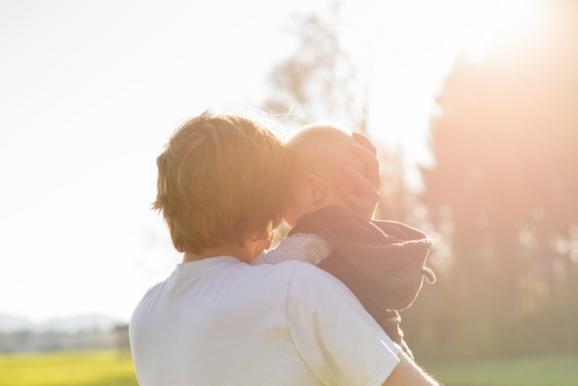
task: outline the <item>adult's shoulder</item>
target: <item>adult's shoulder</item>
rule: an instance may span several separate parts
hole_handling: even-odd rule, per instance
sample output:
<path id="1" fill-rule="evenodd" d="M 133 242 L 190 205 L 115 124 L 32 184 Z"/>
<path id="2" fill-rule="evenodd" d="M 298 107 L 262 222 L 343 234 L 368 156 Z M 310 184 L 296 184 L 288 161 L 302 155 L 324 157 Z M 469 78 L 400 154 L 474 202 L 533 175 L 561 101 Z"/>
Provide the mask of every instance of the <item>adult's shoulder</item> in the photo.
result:
<path id="1" fill-rule="evenodd" d="M 294 265 L 292 268 L 292 275 L 290 285 L 292 288 L 299 289 L 303 292 L 320 291 L 321 296 L 326 290 L 331 294 L 337 293 L 337 295 L 342 296 L 351 297 L 357 300 L 348 287 L 332 275 L 312 264 L 298 261 Z"/>
<path id="2" fill-rule="evenodd" d="M 372 385 L 381 385 L 399 361 L 399 349 L 366 311 L 349 289 L 333 276 L 315 266 L 306 263 L 294 264 L 287 305 L 288 324 L 293 343 L 300 356 L 323 384 Z"/>
<path id="3" fill-rule="evenodd" d="M 311 263 L 295 260 L 292 260 L 274 264 L 244 265 L 246 275 L 244 280 L 248 280 L 252 282 L 255 287 L 265 287 L 272 290 L 276 289 L 277 294 L 281 296 L 287 296 L 288 300 L 295 298 L 300 298 L 302 302 L 316 302 L 324 298 L 337 296 L 357 302 L 356 298 L 346 286 L 335 277 Z"/>
<path id="4" fill-rule="evenodd" d="M 130 321 L 129 325 L 134 325 L 141 316 L 142 312 L 150 307 L 154 302 L 160 294 L 167 280 L 165 280 L 155 284 L 147 290 L 138 303 L 133 311 Z"/>
<path id="5" fill-rule="evenodd" d="M 287 278 L 290 282 L 294 281 L 301 282 L 316 277 L 321 280 L 336 280 L 334 277 L 310 263 L 298 260 L 289 260 L 276 263 L 263 263 L 254 265 L 242 264 L 240 268 L 246 270 L 245 273 L 251 273 L 252 276 L 274 276 L 279 278 L 283 277 Z"/>

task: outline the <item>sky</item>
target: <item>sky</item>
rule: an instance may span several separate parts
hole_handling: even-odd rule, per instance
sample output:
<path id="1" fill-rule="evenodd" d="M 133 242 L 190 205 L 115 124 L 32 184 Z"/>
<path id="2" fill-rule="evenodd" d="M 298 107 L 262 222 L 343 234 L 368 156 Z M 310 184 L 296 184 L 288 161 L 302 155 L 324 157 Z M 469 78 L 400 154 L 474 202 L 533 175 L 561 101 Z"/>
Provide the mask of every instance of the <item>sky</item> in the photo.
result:
<path id="1" fill-rule="evenodd" d="M 90 313 L 106 314 L 126 321 L 147 288 L 168 276 L 181 257 L 171 247 L 169 235 L 159 215 L 149 209 L 156 189 L 156 157 L 180 122 L 205 110 L 227 113 L 254 113 L 270 91 L 268 76 L 274 64 L 291 54 L 291 37 L 286 34 L 293 14 L 325 10 L 326 1 L 296 0 L 289 2 L 257 0 L 233 1 L 156 1 L 0 0 L 0 166 L 2 211 L 0 215 L 0 312 L 23 316 L 36 320 Z M 436 111 L 434 100 L 456 57 L 464 52 L 473 60 L 480 60 L 499 28 L 516 26 L 530 1 L 504 0 L 376 1 L 344 1 L 342 30 L 344 43 L 370 86 L 370 132 L 376 143 L 403 151 L 411 175 L 416 165 L 430 162 L 427 138 L 428 123 Z"/>

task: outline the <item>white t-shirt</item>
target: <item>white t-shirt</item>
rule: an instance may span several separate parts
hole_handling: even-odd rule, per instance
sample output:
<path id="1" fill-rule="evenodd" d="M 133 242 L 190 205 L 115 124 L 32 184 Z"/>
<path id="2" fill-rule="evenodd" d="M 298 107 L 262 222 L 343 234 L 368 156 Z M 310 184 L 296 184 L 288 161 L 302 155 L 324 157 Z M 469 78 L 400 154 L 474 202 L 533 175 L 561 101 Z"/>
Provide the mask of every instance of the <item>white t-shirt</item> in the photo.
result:
<path id="1" fill-rule="evenodd" d="M 130 323 L 131 348 L 138 380 L 141 386 L 242 385 L 253 386 L 294 385 L 382 385 L 399 361 L 399 347 L 393 343 L 365 310 L 347 287 L 327 273 L 310 264 L 298 261 L 253 266 L 244 263 L 233 257 L 220 256 L 178 265 L 169 278 L 150 289 L 135 310 Z"/>

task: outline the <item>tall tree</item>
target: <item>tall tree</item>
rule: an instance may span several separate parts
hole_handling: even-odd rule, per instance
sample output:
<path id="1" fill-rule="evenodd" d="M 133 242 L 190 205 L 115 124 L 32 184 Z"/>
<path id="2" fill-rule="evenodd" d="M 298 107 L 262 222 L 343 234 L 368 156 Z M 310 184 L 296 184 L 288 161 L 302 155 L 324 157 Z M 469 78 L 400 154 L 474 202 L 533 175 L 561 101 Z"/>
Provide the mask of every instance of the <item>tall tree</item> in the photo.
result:
<path id="1" fill-rule="evenodd" d="M 569 346 L 578 342 L 578 328 L 566 325 L 557 331 L 547 328 L 571 315 L 568 307 L 578 312 L 578 195 L 578 2 L 560 0 L 545 3 L 544 17 L 536 23 L 535 35 L 530 39 L 495 47 L 486 61 L 476 64 L 460 59 L 455 65 L 438 100 L 442 113 L 431 123 L 432 149 L 436 165 L 422 171 L 425 188 L 423 199 L 436 225 L 449 224 L 447 236 L 451 243 L 454 259 L 451 281 L 452 287 L 446 294 L 459 309 L 443 320 L 443 324 L 451 324 L 456 334 L 464 333 L 461 339 L 492 336 L 492 344 L 503 352 L 513 351 L 513 346 L 524 345 L 531 328 L 540 328 L 540 336 L 549 343 Z M 574 303 L 555 308 L 561 298 Z M 478 339 L 480 351 L 488 343 Z"/>
<path id="2" fill-rule="evenodd" d="M 286 59 L 275 66 L 270 76 L 271 86 L 271 94 L 264 103 L 267 110 L 295 124 L 302 124 L 317 120 L 332 120 L 340 122 L 362 132 L 366 132 L 367 102 L 363 94 L 363 90 L 356 78 L 355 67 L 342 45 L 339 29 L 340 21 L 340 1 L 333 1 L 326 12 L 296 16 L 290 29 L 296 41 L 296 48 Z"/>

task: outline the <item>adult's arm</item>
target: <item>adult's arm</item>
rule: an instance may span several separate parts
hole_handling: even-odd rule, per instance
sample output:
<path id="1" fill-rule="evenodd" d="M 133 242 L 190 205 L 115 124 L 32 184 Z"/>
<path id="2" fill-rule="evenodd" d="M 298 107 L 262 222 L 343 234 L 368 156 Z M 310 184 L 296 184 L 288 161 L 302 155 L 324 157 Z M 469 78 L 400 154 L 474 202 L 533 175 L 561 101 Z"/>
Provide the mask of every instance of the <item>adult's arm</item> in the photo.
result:
<path id="1" fill-rule="evenodd" d="M 401 351 L 398 345 L 391 340 L 367 312 L 347 287 L 332 276 L 312 265 L 296 262 L 287 297 L 287 315 L 289 330 L 295 348 L 307 366 L 322 384 L 329 385 L 365 386 L 398 385 L 434 385 Z"/>
<path id="2" fill-rule="evenodd" d="M 390 375 L 383 384 L 385 386 L 438 386 L 439 384 L 429 376 L 420 368 L 417 365 L 414 361 L 410 359 L 402 352 L 400 355 L 400 361 Z"/>

